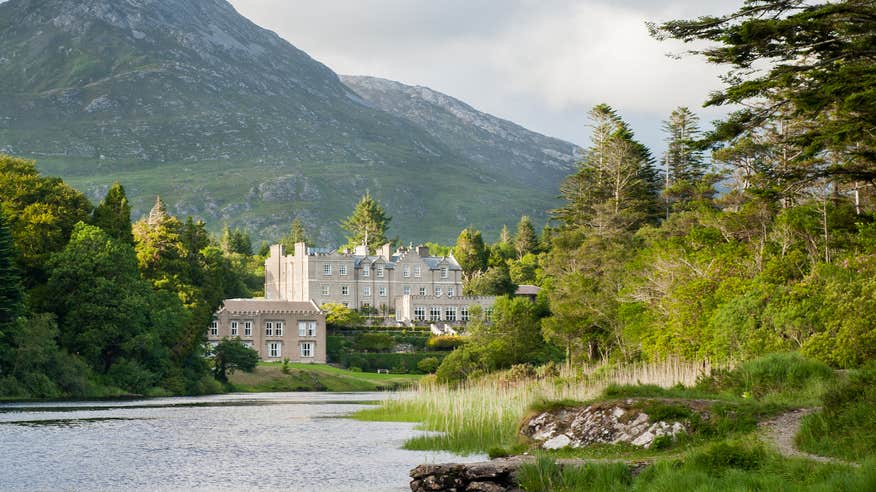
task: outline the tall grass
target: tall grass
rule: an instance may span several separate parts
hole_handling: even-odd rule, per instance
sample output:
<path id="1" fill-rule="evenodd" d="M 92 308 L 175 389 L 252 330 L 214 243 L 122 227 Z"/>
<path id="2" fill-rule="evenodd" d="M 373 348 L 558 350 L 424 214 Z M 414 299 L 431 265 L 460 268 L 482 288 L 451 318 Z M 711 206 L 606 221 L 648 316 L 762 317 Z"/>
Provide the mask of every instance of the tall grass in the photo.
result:
<path id="1" fill-rule="evenodd" d="M 609 385 L 646 384 L 668 387 L 680 384 L 689 386 L 695 384 L 698 379 L 711 373 L 713 367 L 708 363 L 690 363 L 677 360 L 668 360 L 660 363 L 589 367 L 563 367 L 556 376 L 540 377 L 513 369 L 453 387 L 422 383 L 416 390 L 388 398 L 377 407 L 359 412 L 354 417 L 364 420 L 407 421 L 422 423 L 421 429 L 440 432 L 415 438 L 405 444 L 406 449 L 423 450 L 443 449 L 462 454 L 485 452 L 493 448 L 514 446 L 517 441 L 518 426 L 530 407 L 546 401 L 584 401 L 594 399 Z"/>

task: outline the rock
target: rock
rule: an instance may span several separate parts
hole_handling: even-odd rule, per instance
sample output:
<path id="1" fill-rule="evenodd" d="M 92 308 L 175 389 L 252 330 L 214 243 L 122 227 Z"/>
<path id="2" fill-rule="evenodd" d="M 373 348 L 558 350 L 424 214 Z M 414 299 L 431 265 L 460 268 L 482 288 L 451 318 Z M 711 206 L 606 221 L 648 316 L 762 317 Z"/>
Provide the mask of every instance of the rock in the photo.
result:
<path id="1" fill-rule="evenodd" d="M 509 489 L 507 487 L 491 482 L 472 482 L 466 487 L 466 491 L 493 492 L 505 492 Z"/>
<path id="2" fill-rule="evenodd" d="M 539 443 L 540 447 L 553 450 L 568 447 L 578 448 L 596 444 L 613 444 L 626 443 L 645 448 L 650 447 L 657 438 L 664 436 L 676 436 L 689 430 L 685 420 L 653 421 L 645 411 L 649 404 L 662 403 L 685 406 L 705 419 L 709 418 L 708 409 L 712 402 L 696 400 L 642 399 L 629 399 L 615 401 L 601 402 L 589 406 L 559 409 L 542 412 L 525 421 L 521 429 L 523 435 Z"/>

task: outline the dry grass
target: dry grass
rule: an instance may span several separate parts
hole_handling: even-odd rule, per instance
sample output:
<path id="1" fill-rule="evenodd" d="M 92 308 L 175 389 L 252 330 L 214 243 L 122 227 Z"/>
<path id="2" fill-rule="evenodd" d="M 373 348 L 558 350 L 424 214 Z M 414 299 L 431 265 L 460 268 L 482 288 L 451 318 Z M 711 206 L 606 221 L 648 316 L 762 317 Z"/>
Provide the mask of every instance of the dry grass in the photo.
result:
<path id="1" fill-rule="evenodd" d="M 416 390 L 389 397 L 377 407 L 360 412 L 355 417 L 365 420 L 381 420 L 421 422 L 424 429 L 442 433 L 413 439 L 405 445 L 410 449 L 444 449 L 461 453 L 484 452 L 494 447 L 511 446 L 516 442 L 518 426 L 530 407 L 540 402 L 565 400 L 584 401 L 597 397 L 608 384 L 650 384 L 665 387 L 695 384 L 698 378 L 711 373 L 712 367 L 708 364 L 671 360 L 658 363 L 629 365 L 625 366 L 563 367 L 557 375 L 543 376 L 512 369 L 452 388 L 444 385 L 420 384 Z"/>

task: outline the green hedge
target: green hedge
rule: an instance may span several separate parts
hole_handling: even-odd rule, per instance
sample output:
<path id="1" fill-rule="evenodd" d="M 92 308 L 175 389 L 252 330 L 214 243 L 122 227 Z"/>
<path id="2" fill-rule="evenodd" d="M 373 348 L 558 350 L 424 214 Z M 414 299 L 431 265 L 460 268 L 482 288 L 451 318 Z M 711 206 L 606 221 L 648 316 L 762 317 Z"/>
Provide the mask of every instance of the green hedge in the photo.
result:
<path id="1" fill-rule="evenodd" d="M 345 367 L 356 367 L 367 372 L 375 372 L 379 369 L 386 369 L 392 372 L 422 373 L 417 366 L 421 360 L 430 357 L 436 358 L 440 363 L 447 354 L 447 352 L 417 352 L 415 353 L 345 353 L 340 355 L 340 363 Z"/>

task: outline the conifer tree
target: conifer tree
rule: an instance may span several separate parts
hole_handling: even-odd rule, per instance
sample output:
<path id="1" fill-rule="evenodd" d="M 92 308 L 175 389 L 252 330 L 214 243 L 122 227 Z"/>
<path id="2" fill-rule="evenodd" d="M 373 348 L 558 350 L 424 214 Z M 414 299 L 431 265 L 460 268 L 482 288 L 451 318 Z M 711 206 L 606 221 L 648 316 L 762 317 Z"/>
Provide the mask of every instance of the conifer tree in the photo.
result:
<path id="1" fill-rule="evenodd" d="M 294 245 L 297 243 L 302 242 L 309 246 L 314 246 L 313 242 L 309 236 L 302 221 L 297 217 L 292 221 L 289 233 L 281 239 L 280 243 L 285 247 L 286 251 L 294 251 Z"/>
<path id="2" fill-rule="evenodd" d="M 95 210 L 93 214 L 93 224 L 101 228 L 109 235 L 114 238 L 130 244 L 134 242 L 130 217 L 131 209 L 123 186 L 118 182 L 113 184 L 102 201 Z"/>
<path id="3" fill-rule="evenodd" d="M 514 244 L 518 259 L 521 258 L 527 254 L 533 252 L 537 249 L 539 242 L 538 237 L 536 233 L 529 217 L 524 215 L 521 218 L 517 226 L 517 229 L 514 240 Z"/>
<path id="4" fill-rule="evenodd" d="M 348 247 L 352 248 L 363 244 L 367 245 L 369 253 L 375 252 L 376 248 L 388 242 L 386 235 L 391 217 L 387 216 L 381 205 L 366 192 L 357 204 L 351 216 L 340 223 L 342 227 L 349 232 L 348 241 Z"/>
<path id="5" fill-rule="evenodd" d="M 672 112 L 668 120 L 663 122 L 663 129 L 667 136 L 667 150 L 664 156 L 665 174 L 664 196 L 667 207 L 667 215 L 673 207 L 683 206 L 693 199 L 695 187 L 705 174 L 705 165 L 702 153 L 696 144 L 700 133 L 698 126 L 698 117 L 686 107 L 680 107 Z"/>
<path id="6" fill-rule="evenodd" d="M 482 271 L 486 269 L 489 255 L 482 237 L 481 232 L 471 227 L 463 230 L 458 237 L 456 245 L 453 250 L 453 255 L 462 268 L 465 276 L 469 278 L 474 274 Z"/>
<path id="7" fill-rule="evenodd" d="M 16 257 L 13 239 L 4 213 L 0 209 L 0 338 L 3 337 L 4 328 L 15 321 L 22 311 L 23 297 L 20 274 L 16 262 Z"/>

